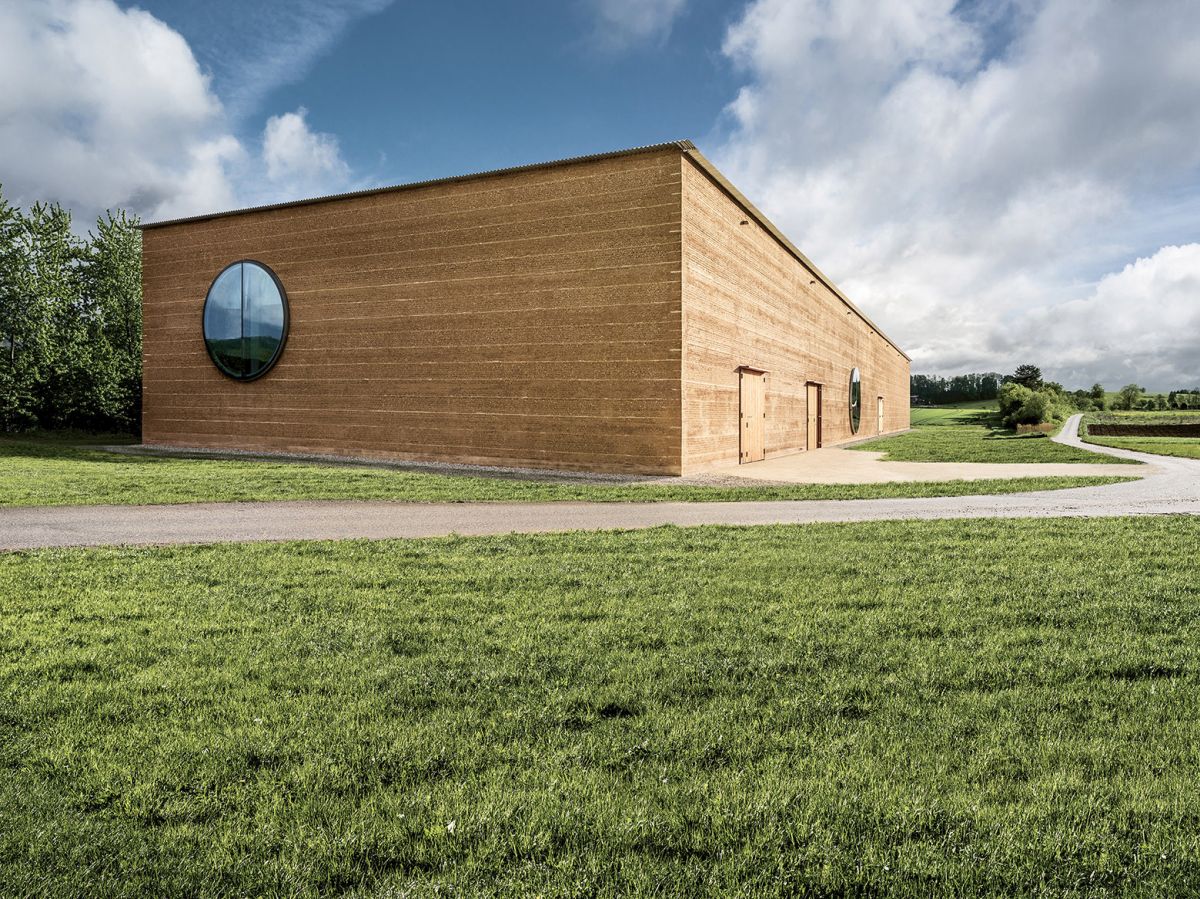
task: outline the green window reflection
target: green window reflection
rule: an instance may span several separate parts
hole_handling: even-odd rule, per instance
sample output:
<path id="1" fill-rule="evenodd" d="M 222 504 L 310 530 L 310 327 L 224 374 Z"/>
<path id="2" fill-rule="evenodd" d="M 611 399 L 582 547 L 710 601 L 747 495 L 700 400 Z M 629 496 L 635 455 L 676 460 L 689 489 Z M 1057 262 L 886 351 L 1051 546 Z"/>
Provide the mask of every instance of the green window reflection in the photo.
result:
<path id="1" fill-rule="evenodd" d="M 217 368 L 228 376 L 238 380 L 252 380 L 265 374 L 277 360 L 285 342 L 288 323 L 287 301 L 281 284 L 269 268 L 254 261 L 239 261 L 229 266 L 216 277 L 206 297 L 203 319 L 203 331 L 207 350 Z"/>
<path id="2" fill-rule="evenodd" d="M 861 382 L 859 369 L 853 368 L 850 374 L 849 393 L 850 422 L 852 434 L 856 434 L 859 430 L 861 419 Z"/>

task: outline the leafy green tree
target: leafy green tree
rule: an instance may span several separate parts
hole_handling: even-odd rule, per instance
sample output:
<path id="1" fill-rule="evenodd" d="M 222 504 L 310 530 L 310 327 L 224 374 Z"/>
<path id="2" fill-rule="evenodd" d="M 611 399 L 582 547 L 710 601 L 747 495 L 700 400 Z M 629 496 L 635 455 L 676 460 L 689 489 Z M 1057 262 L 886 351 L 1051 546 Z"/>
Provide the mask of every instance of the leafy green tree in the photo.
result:
<path id="1" fill-rule="evenodd" d="M 23 224 L 21 212 L 5 200 L 0 188 L 0 357 L 0 426 L 7 428 L 29 421 L 25 409 L 29 402 L 29 386 L 18 364 L 18 354 L 24 351 L 24 322 L 20 283 L 23 277 L 23 257 L 17 247 Z"/>
<path id="2" fill-rule="evenodd" d="M 83 314 L 90 344 L 88 405 L 82 417 L 97 426 L 135 428 L 140 422 L 141 386 L 141 243 L 136 219 L 119 210 L 98 220 L 95 232 L 89 232 L 89 243 L 82 262 Z"/>
<path id="3" fill-rule="evenodd" d="M 1043 383 L 1041 371 L 1039 367 L 1031 364 L 1024 364 L 1017 367 L 1010 379 L 1013 382 L 1029 388 L 1031 390 L 1036 390 L 1042 387 Z"/>
<path id="4" fill-rule="evenodd" d="M 1138 384 L 1132 383 L 1121 388 L 1114 405 L 1119 409 L 1132 410 L 1136 408 L 1138 403 L 1145 391 Z"/>
<path id="5" fill-rule="evenodd" d="M 59 205 L 37 203 L 24 213 L 0 197 L 0 429 L 9 430 L 70 427 L 105 430 L 137 428 L 140 409 L 141 357 L 140 234 L 135 220 L 120 212 L 103 217 L 85 242 L 73 232 L 70 213 Z"/>

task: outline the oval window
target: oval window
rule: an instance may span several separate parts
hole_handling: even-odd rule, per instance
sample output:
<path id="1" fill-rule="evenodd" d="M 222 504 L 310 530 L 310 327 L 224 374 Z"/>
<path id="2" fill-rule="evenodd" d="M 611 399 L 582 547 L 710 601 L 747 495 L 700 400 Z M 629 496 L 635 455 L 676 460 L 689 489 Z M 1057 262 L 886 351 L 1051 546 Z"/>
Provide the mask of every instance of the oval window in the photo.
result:
<path id="1" fill-rule="evenodd" d="M 246 381 L 261 377 L 274 365 L 283 349 L 288 329 L 288 306 L 282 285 L 270 268 L 253 261 L 243 260 L 230 265 L 217 276 L 207 294 L 203 314 L 203 330 L 206 347 L 213 362 L 222 373 L 234 379 Z"/>
<path id="2" fill-rule="evenodd" d="M 861 390 L 860 373 L 857 368 L 853 368 L 850 374 L 849 389 L 849 400 L 850 422 L 852 434 L 856 434 L 859 430 L 861 419 Z"/>

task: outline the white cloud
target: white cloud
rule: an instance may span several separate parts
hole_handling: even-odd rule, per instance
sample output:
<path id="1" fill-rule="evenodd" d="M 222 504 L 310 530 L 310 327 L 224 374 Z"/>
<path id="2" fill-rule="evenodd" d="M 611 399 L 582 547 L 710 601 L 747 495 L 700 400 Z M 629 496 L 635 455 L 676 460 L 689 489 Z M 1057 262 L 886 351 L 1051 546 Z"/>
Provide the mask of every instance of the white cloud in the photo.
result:
<path id="1" fill-rule="evenodd" d="M 135 8 L 123 10 L 112 0 L 12 0 L 0 4 L 0 160 L 0 181 L 9 200 L 23 206 L 38 200 L 57 201 L 73 211 L 81 231 L 107 208 L 127 208 L 151 221 L 344 190 L 356 185 L 334 136 L 310 130 L 304 108 L 267 119 L 260 156 L 235 136 L 225 108 L 183 37 L 151 14 Z"/>
<path id="2" fill-rule="evenodd" d="M 301 107 L 297 111 L 271 117 L 266 124 L 263 140 L 263 158 L 268 179 L 276 185 L 295 195 L 307 195 L 341 189 L 349 182 L 350 168 L 342 158 L 336 137 L 329 134 L 311 132 L 306 121 L 307 110 Z"/>
<path id="3" fill-rule="evenodd" d="M 675 21 L 684 10 L 687 0 L 590 0 L 595 18 L 594 40 L 602 49 L 614 51 L 622 50 L 634 45 L 661 42 L 667 38 Z"/>
<path id="4" fill-rule="evenodd" d="M 1062 347 L 1056 359 L 1057 370 L 1073 383 L 1086 385 L 1098 379 L 1116 385 L 1132 382 L 1154 385 L 1156 389 L 1200 385 L 1196 366 L 1200 328 L 1200 243 L 1163 247 L 1150 257 L 1139 258 L 1119 271 L 1105 276 L 1086 298 L 1028 311 L 1012 330 L 1011 339 L 1018 351 L 1032 358 L 1048 333 L 1061 330 L 1088 338 Z"/>
<path id="5" fill-rule="evenodd" d="M 10 198 L 24 203 L 53 198 L 88 218 L 108 207 L 126 206 L 157 214 L 200 205 L 220 206 L 233 198 L 223 167 L 240 156 L 240 148 L 224 129 L 222 108 L 186 43 L 177 33 L 141 9 L 120 10 L 111 0 L 24 0 L 0 4 L 0 147 L 0 180 Z"/>
<path id="6" fill-rule="evenodd" d="M 1138 255 L 1150 256 L 1161 271 L 1183 263 L 1156 243 L 1192 239 L 1196 231 L 1165 235 L 1162 222 L 1193 223 L 1200 154 L 1200 65 L 1200 7 L 1180 0 L 1138 5 L 1115 0 L 1050 0 L 978 5 L 991 19 L 972 18 L 972 7 L 947 0 L 905 0 L 880 4 L 857 0 L 756 0 L 727 34 L 724 50 L 748 79 L 727 110 L 729 130 L 716 160 L 911 353 L 916 371 L 954 371 L 965 367 L 1007 369 L 1023 361 L 1039 362 L 1052 376 L 1066 378 L 1066 359 L 1088 347 L 1093 376 L 1115 381 L 1125 369 L 1113 338 L 1102 353 L 1099 333 L 1045 326 L 1033 343 L 1028 340 L 1030 322 L 1047 322 L 1089 296 L 1096 281 Z M 1161 343 L 1179 338 L 1179 323 L 1145 315 L 1141 337 Z M 1180 352 L 1165 377 L 1200 380 L 1200 352 Z M 1200 347 L 1200 322 L 1192 318 L 1184 341 Z M 1102 317 L 1116 315 L 1108 305 L 1092 303 Z"/>

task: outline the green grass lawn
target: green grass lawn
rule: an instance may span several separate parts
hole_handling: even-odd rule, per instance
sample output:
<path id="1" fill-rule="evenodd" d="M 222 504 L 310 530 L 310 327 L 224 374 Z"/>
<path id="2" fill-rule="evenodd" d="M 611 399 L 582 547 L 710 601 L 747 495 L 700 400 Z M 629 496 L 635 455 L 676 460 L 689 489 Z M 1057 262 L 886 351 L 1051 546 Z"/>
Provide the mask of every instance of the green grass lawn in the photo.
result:
<path id="1" fill-rule="evenodd" d="M 0 558 L 0 893 L 18 896 L 799 896 L 1189 896 L 1200 886 L 1200 520 L 1165 516 L 1159 519 L 911 522 L 424 540 L 29 552 Z"/>
<path id="2" fill-rule="evenodd" d="M 1200 458 L 1200 438 L 1129 437 L 1089 436 L 1083 439 L 1089 443 L 1140 452 L 1189 458 Z"/>
<path id="3" fill-rule="evenodd" d="M 279 462 L 134 456 L 49 441 L 0 440 L 0 506 L 126 504 L 147 504 L 222 501 L 335 499 L 417 501 L 701 501 L 842 499 L 989 494 L 1098 485 L 1116 480 L 1081 477 L 854 485 L 816 485 L 715 487 L 650 484 L 615 485 L 534 481 L 460 475 L 445 475 L 362 466 L 341 466 Z"/>
<path id="4" fill-rule="evenodd" d="M 1087 421 L 1100 421 L 1124 423 L 1149 424 L 1167 424 L 1196 423 L 1200 418 L 1200 410 L 1173 410 L 1151 411 L 1113 410 L 1109 411 L 1088 413 Z"/>
<path id="5" fill-rule="evenodd" d="M 1200 411 L 1190 410 L 1142 412 L 1136 411 L 1112 411 L 1085 415 L 1080 426 L 1081 439 L 1089 443 L 1140 452 L 1188 458 L 1200 458 L 1200 438 L 1160 437 L 1132 437 L 1092 436 L 1087 432 L 1088 424 L 1097 423 L 1142 424 L 1146 425 L 1165 424 L 1193 424 L 1200 419 Z"/>
<path id="6" fill-rule="evenodd" d="M 931 407 L 913 407 L 914 410 L 918 408 L 925 408 L 946 410 L 955 409 L 964 409 L 987 410 L 996 411 L 998 407 L 997 401 L 994 399 L 990 400 L 985 400 L 965 401 L 954 403 L 947 403 L 941 404 Z"/>
<path id="7" fill-rule="evenodd" d="M 990 411 L 935 407 L 912 409 L 913 430 L 902 434 L 880 438 L 855 445 L 853 449 L 887 453 L 888 461 L 943 462 L 1039 463 L 1047 462 L 1082 463 L 1109 463 L 1127 461 L 1056 443 L 1043 435 L 1016 435 L 1013 431 L 1001 428 Z"/>

